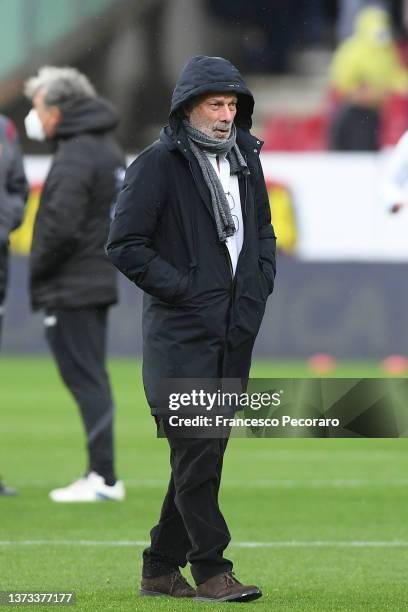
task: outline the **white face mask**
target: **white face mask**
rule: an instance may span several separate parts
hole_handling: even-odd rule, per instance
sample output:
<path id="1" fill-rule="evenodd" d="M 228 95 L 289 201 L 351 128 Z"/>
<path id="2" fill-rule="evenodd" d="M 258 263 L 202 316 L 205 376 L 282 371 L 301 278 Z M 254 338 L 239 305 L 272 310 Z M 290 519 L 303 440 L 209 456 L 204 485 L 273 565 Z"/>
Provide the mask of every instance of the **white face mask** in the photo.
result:
<path id="1" fill-rule="evenodd" d="M 42 141 L 46 140 L 46 134 L 44 130 L 43 126 L 36 109 L 32 108 L 25 118 L 24 121 L 26 133 L 28 137 L 33 140 Z"/>

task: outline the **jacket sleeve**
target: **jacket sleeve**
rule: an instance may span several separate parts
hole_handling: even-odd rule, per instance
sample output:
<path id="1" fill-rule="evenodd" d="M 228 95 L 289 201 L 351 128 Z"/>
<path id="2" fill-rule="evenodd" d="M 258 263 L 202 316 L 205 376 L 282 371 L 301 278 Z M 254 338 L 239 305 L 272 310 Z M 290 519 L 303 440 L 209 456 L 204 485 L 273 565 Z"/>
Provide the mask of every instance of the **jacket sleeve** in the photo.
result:
<path id="1" fill-rule="evenodd" d="M 25 175 L 21 150 L 17 133 L 12 122 L 8 120 L 7 129 L 7 133 L 11 135 L 7 138 L 7 144 L 10 148 L 10 162 L 8 166 L 5 179 L 4 204 L 2 207 L 0 223 L 0 241 L 7 242 L 9 233 L 19 226 L 23 218 L 25 204 L 29 193 L 28 183 Z"/>
<path id="2" fill-rule="evenodd" d="M 154 145 L 139 156 L 127 170 L 124 185 L 118 199 L 107 243 L 106 252 L 113 264 L 127 277 L 144 291 L 166 302 L 173 303 L 185 292 L 188 282 L 188 275 L 184 274 L 160 256 L 154 245 L 154 241 L 161 214 L 167 198 L 167 171 L 161 150 L 155 149 Z"/>
<path id="3" fill-rule="evenodd" d="M 267 279 L 269 284 L 270 292 L 273 291 L 275 275 L 276 275 L 276 236 L 271 221 L 271 215 L 269 199 L 261 164 L 259 161 L 259 173 L 256 182 L 256 202 L 258 225 L 259 249 L 260 264 Z"/>
<path id="4" fill-rule="evenodd" d="M 93 175 L 93 167 L 87 155 L 78 155 L 74 141 L 65 143 L 64 153 L 55 162 L 46 181 L 44 199 L 39 206 L 44 209 L 38 212 L 42 215 L 41 231 L 36 237 L 36 227 L 34 231 L 33 249 L 31 255 L 31 275 L 32 279 L 47 278 L 53 276 L 57 273 L 64 262 L 71 256 L 82 236 L 92 187 Z"/>

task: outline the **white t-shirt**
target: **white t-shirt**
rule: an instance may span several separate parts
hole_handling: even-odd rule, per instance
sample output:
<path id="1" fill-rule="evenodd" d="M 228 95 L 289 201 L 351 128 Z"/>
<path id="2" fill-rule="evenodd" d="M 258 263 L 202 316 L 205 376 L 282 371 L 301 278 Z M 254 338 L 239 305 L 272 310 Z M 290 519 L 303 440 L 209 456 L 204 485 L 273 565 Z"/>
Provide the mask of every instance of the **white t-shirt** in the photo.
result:
<path id="1" fill-rule="evenodd" d="M 236 230 L 233 235 L 227 238 L 226 244 L 230 255 L 233 271 L 235 273 L 240 252 L 242 248 L 244 236 L 244 232 L 242 212 L 240 196 L 238 179 L 237 175 L 230 175 L 230 164 L 225 155 L 218 156 L 219 162 L 219 169 L 217 162 L 217 155 L 210 153 L 206 153 L 211 163 L 219 178 L 230 206 L 231 214 L 235 224 Z"/>

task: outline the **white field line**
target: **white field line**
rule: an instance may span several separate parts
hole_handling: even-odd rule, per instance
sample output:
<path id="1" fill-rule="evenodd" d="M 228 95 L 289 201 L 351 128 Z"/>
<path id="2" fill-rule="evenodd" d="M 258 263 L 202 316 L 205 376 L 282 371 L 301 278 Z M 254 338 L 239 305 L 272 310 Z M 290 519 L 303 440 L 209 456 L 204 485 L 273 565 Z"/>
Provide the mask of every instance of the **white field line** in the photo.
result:
<path id="1" fill-rule="evenodd" d="M 257 479 L 249 481 L 245 484 L 246 488 L 270 488 L 283 489 L 300 488 L 304 489 L 333 488 L 353 488 L 376 487 L 408 487 L 408 479 L 387 479 L 381 480 L 359 479 L 335 478 L 331 479 L 296 480 L 292 479 Z M 163 488 L 168 485 L 168 481 L 159 479 L 130 479 L 124 481 L 127 488 Z M 13 481 L 13 485 L 17 487 L 44 488 L 50 488 L 64 486 L 69 483 L 64 483 L 48 480 L 33 480 L 29 481 Z M 222 483 L 222 488 L 242 488 L 242 481 L 236 481 L 225 479 Z"/>
<path id="2" fill-rule="evenodd" d="M 231 542 L 231 546 L 239 548 L 404 548 L 408 547 L 408 541 L 302 541 L 290 540 L 292 541 L 280 541 L 260 542 L 252 541 Z M 95 540 L 5 540 L 0 542 L 0 547 L 19 547 L 42 546 L 61 546 L 84 547 L 141 547 L 149 545 L 149 541 L 136 540 L 132 541 L 128 540 L 107 541 Z"/>

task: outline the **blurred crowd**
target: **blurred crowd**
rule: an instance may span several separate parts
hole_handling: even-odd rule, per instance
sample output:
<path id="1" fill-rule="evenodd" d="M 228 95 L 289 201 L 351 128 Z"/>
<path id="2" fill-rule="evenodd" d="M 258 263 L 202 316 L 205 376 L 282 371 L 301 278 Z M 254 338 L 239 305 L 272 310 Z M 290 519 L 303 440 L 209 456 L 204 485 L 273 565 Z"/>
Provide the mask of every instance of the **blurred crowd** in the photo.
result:
<path id="1" fill-rule="evenodd" d="M 355 20 L 361 9 L 375 7 L 384 9 L 389 16 L 390 25 L 399 38 L 406 37 L 408 3 L 404 0 L 273 0 L 267 3 L 263 0 L 254 0 L 250 2 L 243 0 L 207 0 L 212 13 L 229 24 L 240 25 L 243 29 L 242 61 L 246 71 L 253 72 L 288 73 L 297 69 L 292 57 L 302 49 L 325 47 L 333 48 L 352 35 L 355 29 Z"/>

